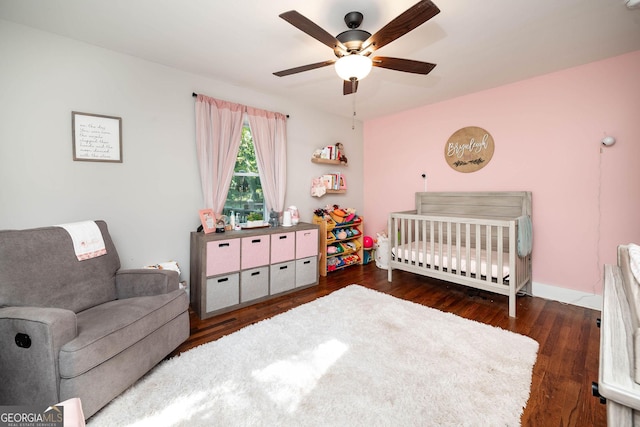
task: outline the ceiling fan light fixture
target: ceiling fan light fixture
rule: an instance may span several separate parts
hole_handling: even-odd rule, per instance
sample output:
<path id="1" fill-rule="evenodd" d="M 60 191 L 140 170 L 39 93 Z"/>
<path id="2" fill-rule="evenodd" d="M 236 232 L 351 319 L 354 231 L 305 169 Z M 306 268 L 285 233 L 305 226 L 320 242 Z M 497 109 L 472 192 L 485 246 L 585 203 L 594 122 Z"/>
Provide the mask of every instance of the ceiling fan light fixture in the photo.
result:
<path id="1" fill-rule="evenodd" d="M 366 77 L 372 69 L 372 60 L 368 57 L 357 54 L 349 54 L 338 59 L 335 63 L 335 68 L 336 72 L 343 80 L 348 81 L 352 79 L 360 80 Z"/>

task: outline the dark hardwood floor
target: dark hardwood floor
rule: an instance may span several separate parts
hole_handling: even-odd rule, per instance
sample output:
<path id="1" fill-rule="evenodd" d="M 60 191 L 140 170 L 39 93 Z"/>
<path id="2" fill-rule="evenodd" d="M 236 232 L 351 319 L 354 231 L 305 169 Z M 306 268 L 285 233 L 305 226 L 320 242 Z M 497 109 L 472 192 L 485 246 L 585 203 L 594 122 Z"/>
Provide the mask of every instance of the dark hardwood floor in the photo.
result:
<path id="1" fill-rule="evenodd" d="M 517 318 L 508 318 L 507 297 L 422 277 L 409 273 L 394 271 L 392 284 L 387 281 L 387 271 L 379 269 L 372 263 L 365 266 L 356 266 L 321 277 L 319 285 L 292 293 L 202 321 L 191 312 L 191 334 L 188 340 L 175 351 L 174 355 L 204 343 L 215 340 L 248 325 L 270 317 L 354 283 L 447 312 L 529 336 L 540 344 L 537 360 L 533 370 L 531 394 L 522 418 L 522 426 L 606 426 L 606 408 L 591 393 L 591 383 L 598 379 L 599 331 L 595 323 L 601 312 L 543 299 L 526 296 L 518 297 Z"/>

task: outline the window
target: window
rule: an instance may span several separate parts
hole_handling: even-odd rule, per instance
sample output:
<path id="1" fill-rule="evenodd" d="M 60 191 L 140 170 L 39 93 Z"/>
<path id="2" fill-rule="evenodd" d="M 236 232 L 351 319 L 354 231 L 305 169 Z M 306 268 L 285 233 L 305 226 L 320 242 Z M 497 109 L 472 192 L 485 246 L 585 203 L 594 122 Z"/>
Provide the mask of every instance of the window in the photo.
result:
<path id="1" fill-rule="evenodd" d="M 241 142 L 234 170 L 234 174 L 230 186 L 225 204 L 223 213 L 230 218 L 232 212 L 237 215 L 240 222 L 246 222 L 248 215 L 253 212 L 261 213 L 263 218 L 267 218 L 265 210 L 264 196 L 258 171 L 255 150 L 250 129 L 248 124 L 244 124 L 242 131 Z"/>

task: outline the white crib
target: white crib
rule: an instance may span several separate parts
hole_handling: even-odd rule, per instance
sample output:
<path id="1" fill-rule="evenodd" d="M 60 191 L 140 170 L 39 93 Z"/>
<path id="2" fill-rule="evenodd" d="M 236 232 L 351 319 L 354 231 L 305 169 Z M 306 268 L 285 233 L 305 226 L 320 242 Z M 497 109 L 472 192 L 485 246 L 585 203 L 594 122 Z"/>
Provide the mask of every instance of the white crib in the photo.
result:
<path id="1" fill-rule="evenodd" d="M 531 294 L 531 251 L 532 247 L 531 224 L 531 192 L 416 192 L 416 211 L 390 213 L 388 226 L 389 250 L 388 281 L 392 281 L 393 269 L 402 270 L 509 296 L 509 316 L 516 317 L 516 298 L 519 291 Z"/>

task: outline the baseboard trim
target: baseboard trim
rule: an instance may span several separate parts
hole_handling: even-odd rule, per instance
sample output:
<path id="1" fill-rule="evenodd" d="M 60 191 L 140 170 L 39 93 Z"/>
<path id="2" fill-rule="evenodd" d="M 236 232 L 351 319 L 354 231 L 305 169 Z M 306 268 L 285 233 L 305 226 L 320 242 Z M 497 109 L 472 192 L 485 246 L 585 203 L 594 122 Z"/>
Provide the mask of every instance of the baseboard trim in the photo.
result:
<path id="1" fill-rule="evenodd" d="M 532 287 L 533 296 L 547 299 L 600 311 L 602 310 L 603 303 L 603 299 L 602 295 L 592 294 L 580 291 L 553 286 L 535 282 L 533 282 Z"/>

